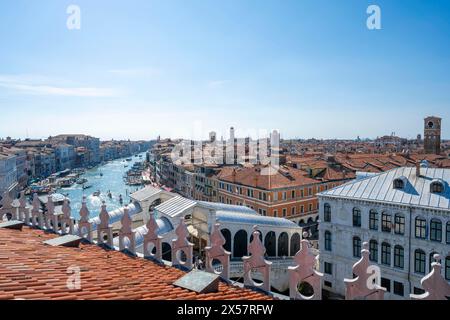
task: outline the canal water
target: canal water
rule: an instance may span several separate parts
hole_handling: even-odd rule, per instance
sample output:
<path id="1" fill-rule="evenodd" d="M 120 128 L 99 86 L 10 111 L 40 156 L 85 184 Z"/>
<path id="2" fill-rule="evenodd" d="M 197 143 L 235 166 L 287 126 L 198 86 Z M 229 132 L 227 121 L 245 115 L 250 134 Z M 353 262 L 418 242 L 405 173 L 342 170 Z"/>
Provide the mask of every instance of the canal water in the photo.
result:
<path id="1" fill-rule="evenodd" d="M 71 202 L 72 215 L 75 219 L 79 219 L 79 209 L 80 211 L 83 196 L 86 196 L 88 209 L 90 210 L 90 218 L 97 216 L 101 209 L 102 201 L 106 201 L 107 211 L 112 211 L 125 205 L 130 202 L 129 194 L 134 192 L 143 187 L 140 186 L 127 186 L 123 178 L 126 172 L 137 162 L 141 162 L 145 160 L 145 153 L 139 153 L 143 158 L 132 156 L 132 161 L 128 161 L 124 158 L 115 160 L 98 167 L 86 171 L 80 178 L 85 178 L 89 181 L 85 183 L 86 186 L 90 185 L 90 188 L 83 190 L 82 185 L 75 184 L 71 187 L 58 189 L 57 192 L 68 196 Z M 94 196 L 93 193 L 100 190 L 100 196 Z M 124 202 L 121 206 L 119 199 L 121 194 Z M 108 196 L 108 190 L 112 195 L 111 199 Z"/>

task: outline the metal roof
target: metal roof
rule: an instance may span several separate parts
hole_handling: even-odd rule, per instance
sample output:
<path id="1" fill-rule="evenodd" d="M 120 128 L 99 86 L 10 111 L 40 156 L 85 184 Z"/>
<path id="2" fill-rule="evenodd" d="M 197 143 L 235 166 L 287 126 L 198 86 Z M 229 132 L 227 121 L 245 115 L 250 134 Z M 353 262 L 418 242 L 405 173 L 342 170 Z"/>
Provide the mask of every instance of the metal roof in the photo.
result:
<path id="1" fill-rule="evenodd" d="M 216 217 L 219 222 L 224 223 L 228 222 L 233 223 L 238 223 L 244 225 L 251 225 L 280 227 L 291 228 L 295 228 L 300 229 L 300 227 L 295 223 L 287 219 L 274 217 L 263 216 L 245 213 L 225 211 L 218 210 L 216 213 Z M 226 227 L 226 224 L 222 225 Z"/>
<path id="2" fill-rule="evenodd" d="M 163 191 L 161 189 L 150 186 L 148 186 L 144 188 L 131 194 L 130 197 L 135 200 L 138 201 L 143 201 Z"/>
<path id="3" fill-rule="evenodd" d="M 221 203 L 217 203 L 202 201 L 198 201 L 198 205 L 202 207 L 214 210 L 227 211 L 238 212 L 250 214 L 257 214 L 257 212 L 250 208 L 245 206 L 235 205 L 225 204 Z"/>
<path id="4" fill-rule="evenodd" d="M 416 167 L 401 167 L 360 180 L 353 181 L 323 192 L 318 195 L 322 196 L 382 202 L 386 202 L 395 204 L 450 210 L 450 190 L 449 186 L 450 176 L 450 169 L 420 167 L 420 177 L 416 176 Z M 431 183 L 437 179 L 441 179 L 444 183 L 444 190 L 441 194 L 432 193 L 430 189 Z M 394 189 L 394 179 L 406 177 L 406 182 L 403 189 Z"/>
<path id="5" fill-rule="evenodd" d="M 197 203 L 197 202 L 180 196 L 176 196 L 176 197 L 170 199 L 155 207 L 155 211 L 163 214 L 173 218 L 184 212 L 186 210 L 194 207 Z"/>

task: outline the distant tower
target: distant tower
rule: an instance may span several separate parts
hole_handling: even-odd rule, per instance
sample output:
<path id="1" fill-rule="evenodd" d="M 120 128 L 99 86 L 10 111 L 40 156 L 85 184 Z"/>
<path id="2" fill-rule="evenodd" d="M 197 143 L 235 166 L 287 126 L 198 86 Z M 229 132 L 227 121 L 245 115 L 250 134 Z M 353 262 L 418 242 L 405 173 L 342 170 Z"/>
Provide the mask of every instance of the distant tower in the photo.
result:
<path id="1" fill-rule="evenodd" d="M 440 146 L 441 142 L 441 122 L 442 118 L 431 116 L 424 119 L 424 150 L 426 154 L 440 154 L 441 150 Z"/>
<path id="2" fill-rule="evenodd" d="M 213 131 L 209 133 L 209 139 L 211 143 L 215 142 L 216 140 L 216 132 Z"/>
<path id="3" fill-rule="evenodd" d="M 232 142 L 232 144 L 235 140 L 235 136 L 234 127 L 231 127 L 230 130 L 230 142 Z"/>

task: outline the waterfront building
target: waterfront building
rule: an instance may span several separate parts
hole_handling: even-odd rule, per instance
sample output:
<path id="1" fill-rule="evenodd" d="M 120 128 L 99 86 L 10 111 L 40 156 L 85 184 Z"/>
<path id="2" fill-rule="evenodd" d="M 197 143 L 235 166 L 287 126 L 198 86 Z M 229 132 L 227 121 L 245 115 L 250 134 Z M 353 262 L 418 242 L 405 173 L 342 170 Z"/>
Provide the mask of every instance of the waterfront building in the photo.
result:
<path id="1" fill-rule="evenodd" d="M 13 196 L 15 196 L 18 190 L 18 183 L 17 176 L 18 178 L 17 167 L 17 156 L 11 153 L 4 152 L 6 151 L 4 148 L 0 146 L 0 195 L 2 195 L 6 192 L 8 192 Z"/>
<path id="2" fill-rule="evenodd" d="M 436 253 L 443 257 L 443 276 L 450 282 L 450 169 L 431 168 L 424 162 L 419 166 L 397 168 L 348 183 L 323 192 L 318 195 L 320 207 L 319 241 L 320 257 L 320 270 L 324 271 L 324 289 L 332 293 L 344 296 L 345 292 L 343 278 L 352 279 L 352 265 L 359 260 L 362 243 L 369 242 L 370 260 L 381 268 L 381 286 L 387 289 L 385 299 L 407 299 L 410 293 L 417 294 L 424 293 L 420 281 L 431 269 L 432 257 Z"/>

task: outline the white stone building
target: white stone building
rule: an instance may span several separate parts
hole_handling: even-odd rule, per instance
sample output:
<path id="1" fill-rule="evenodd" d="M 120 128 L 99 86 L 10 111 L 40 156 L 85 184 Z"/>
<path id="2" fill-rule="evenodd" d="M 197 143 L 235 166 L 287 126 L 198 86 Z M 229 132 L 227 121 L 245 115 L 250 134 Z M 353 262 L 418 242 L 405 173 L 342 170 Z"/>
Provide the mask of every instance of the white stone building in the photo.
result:
<path id="1" fill-rule="evenodd" d="M 17 172 L 16 161 L 17 157 L 13 154 L 4 152 L 3 147 L 0 147 L 0 198 L 4 192 L 10 192 L 14 197 L 16 194 L 18 185 L 17 176 Z"/>
<path id="2" fill-rule="evenodd" d="M 438 253 L 442 257 L 443 275 L 450 282 L 450 169 L 429 168 L 425 162 L 418 167 L 402 167 L 362 179 L 356 180 L 319 194 L 320 216 L 319 234 L 320 270 L 324 272 L 323 288 L 333 294 L 345 295 L 344 278 L 352 278 L 352 266 L 360 257 L 362 243 L 368 241 L 371 261 L 381 267 L 381 285 L 387 289 L 385 299 L 407 299 L 410 293 L 422 293 L 421 278 L 430 271 L 433 254 Z"/>

